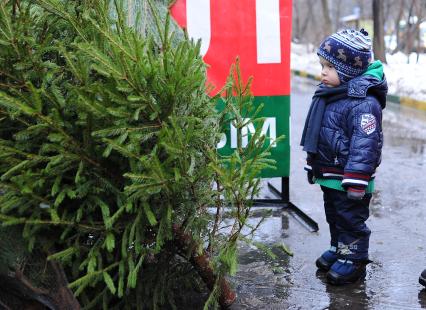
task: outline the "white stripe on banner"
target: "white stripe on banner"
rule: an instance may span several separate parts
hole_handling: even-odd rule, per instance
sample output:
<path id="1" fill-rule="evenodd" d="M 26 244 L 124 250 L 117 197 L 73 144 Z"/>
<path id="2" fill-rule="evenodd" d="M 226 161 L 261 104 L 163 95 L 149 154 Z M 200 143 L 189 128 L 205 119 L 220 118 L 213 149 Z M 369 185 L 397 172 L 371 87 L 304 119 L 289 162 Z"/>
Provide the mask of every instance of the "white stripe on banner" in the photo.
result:
<path id="1" fill-rule="evenodd" d="M 201 39 L 201 48 L 200 53 L 204 56 L 207 52 L 209 48 L 211 36 L 211 28 L 210 5 L 210 0 L 187 0 L 186 4 L 187 8 L 187 29 L 189 37 L 195 40 Z"/>
<path id="2" fill-rule="evenodd" d="M 280 8 L 279 4 L 280 0 L 256 0 L 256 20 L 257 42 L 257 61 L 259 64 L 276 63 L 281 63 L 281 52 L 280 29 Z"/>

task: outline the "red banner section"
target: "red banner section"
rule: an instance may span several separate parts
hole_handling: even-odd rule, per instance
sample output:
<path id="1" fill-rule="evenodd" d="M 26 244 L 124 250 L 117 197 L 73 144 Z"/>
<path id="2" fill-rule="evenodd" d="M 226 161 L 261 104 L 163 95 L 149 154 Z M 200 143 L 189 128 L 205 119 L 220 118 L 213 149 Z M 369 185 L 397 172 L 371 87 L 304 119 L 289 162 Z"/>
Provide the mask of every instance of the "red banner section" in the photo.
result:
<path id="1" fill-rule="evenodd" d="M 250 76 L 254 77 L 252 91 L 255 96 L 281 96 L 290 94 L 290 50 L 291 28 L 291 1 L 287 0 L 177 0 L 171 8 L 171 14 L 180 26 L 186 28 L 190 37 L 197 39 L 202 39 L 202 45 L 201 52 L 204 56 L 204 61 L 209 65 L 208 74 L 208 81 L 215 85 L 217 91 L 223 86 L 229 73 L 230 67 L 238 55 L 240 59 L 241 70 L 245 81 Z"/>

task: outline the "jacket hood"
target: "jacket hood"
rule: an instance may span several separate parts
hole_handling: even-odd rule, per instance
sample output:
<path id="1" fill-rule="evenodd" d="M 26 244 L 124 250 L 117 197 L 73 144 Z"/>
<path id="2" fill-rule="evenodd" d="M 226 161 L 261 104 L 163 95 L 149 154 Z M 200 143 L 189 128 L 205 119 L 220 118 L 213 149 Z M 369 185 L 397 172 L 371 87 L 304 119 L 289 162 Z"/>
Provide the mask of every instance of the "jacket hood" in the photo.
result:
<path id="1" fill-rule="evenodd" d="M 388 88 L 386 78 L 384 74 L 382 79 L 380 79 L 375 76 L 369 75 L 365 75 L 359 76 L 353 79 L 348 82 L 348 97 L 363 98 L 367 96 L 367 95 L 371 95 L 377 98 L 383 110 L 386 106 L 386 99 Z"/>

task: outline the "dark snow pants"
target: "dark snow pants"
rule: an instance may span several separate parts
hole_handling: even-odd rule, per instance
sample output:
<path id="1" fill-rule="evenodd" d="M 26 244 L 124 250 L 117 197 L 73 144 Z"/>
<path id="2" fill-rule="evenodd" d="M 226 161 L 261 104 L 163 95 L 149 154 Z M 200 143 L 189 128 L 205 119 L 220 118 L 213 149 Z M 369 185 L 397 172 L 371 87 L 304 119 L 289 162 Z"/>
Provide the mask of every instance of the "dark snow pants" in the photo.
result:
<path id="1" fill-rule="evenodd" d="M 345 192 L 321 186 L 323 193 L 326 218 L 329 225 L 331 238 L 331 246 L 335 246 L 338 250 L 338 254 L 340 258 L 349 259 L 355 261 L 363 261 L 368 260 L 369 239 L 371 232 L 365 223 L 369 216 L 369 205 L 372 195 L 367 193 L 362 200 L 352 200 L 347 198 L 347 193 Z"/>

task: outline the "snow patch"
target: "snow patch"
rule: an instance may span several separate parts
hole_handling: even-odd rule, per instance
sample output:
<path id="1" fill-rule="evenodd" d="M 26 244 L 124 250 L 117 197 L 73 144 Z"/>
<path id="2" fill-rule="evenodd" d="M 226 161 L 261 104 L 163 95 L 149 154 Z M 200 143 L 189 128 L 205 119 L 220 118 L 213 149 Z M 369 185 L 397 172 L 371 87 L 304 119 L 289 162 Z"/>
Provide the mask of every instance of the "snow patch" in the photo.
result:
<path id="1" fill-rule="evenodd" d="M 389 54 L 386 55 L 388 64 L 384 64 L 384 71 L 387 79 L 389 90 L 389 94 L 394 94 L 400 96 L 406 96 L 418 100 L 426 101 L 426 70 L 421 69 L 426 67 L 426 54 L 421 54 L 417 63 L 417 54 L 413 53 L 408 57 L 404 53 L 399 52 L 393 55 Z M 292 43 L 291 48 L 291 70 L 297 70 L 304 71 L 314 75 L 320 75 L 320 67 L 316 53 L 316 48 L 311 45 L 304 45 Z M 410 63 L 407 64 L 407 60 L 409 57 Z"/>

